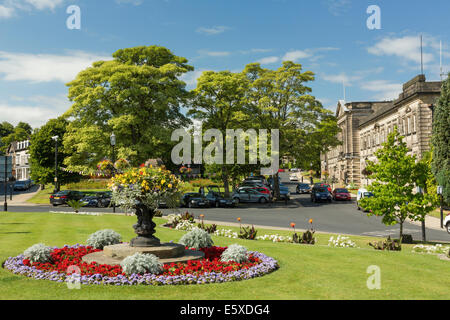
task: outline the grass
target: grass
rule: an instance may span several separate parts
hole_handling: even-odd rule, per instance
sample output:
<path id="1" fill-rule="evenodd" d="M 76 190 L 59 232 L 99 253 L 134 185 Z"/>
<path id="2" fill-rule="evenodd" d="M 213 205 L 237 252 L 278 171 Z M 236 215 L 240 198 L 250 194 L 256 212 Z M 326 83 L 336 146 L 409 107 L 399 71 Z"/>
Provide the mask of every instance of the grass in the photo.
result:
<path id="1" fill-rule="evenodd" d="M 186 299 L 190 300 L 205 299 L 239 299 L 243 300 L 264 299 L 436 299 L 450 299 L 450 279 L 444 274 L 449 266 L 448 261 L 439 260 L 436 256 L 411 253 L 411 246 L 405 245 L 402 252 L 382 252 L 373 250 L 367 246 L 367 242 L 375 238 L 363 237 L 351 237 L 363 248 L 331 248 L 326 246 L 329 235 L 318 235 L 318 244 L 311 246 L 213 237 L 215 244 L 223 246 L 238 243 L 271 256 L 279 261 L 280 269 L 273 273 L 260 278 L 240 282 L 202 285 L 155 287 L 142 286 L 134 287 L 83 286 L 80 290 L 69 290 L 65 284 L 35 280 L 13 274 L 6 270 L 0 268 L 0 299 L 155 299 Z M 16 256 L 35 243 L 42 242 L 48 245 L 62 246 L 66 244 L 84 243 L 90 234 L 100 229 L 111 228 L 122 234 L 126 241 L 134 236 L 132 226 L 136 218 L 116 215 L 95 216 L 63 215 L 44 213 L 0 213 L 0 258 L 2 262 L 10 256 Z M 370 265 L 378 265 L 381 269 L 381 290 L 368 290 L 365 284 L 369 276 L 366 271 Z M 179 240 L 184 232 L 158 227 L 166 220 L 154 219 L 158 225 L 156 234 L 162 241 Z M 284 231 L 272 231 L 280 234 Z"/>

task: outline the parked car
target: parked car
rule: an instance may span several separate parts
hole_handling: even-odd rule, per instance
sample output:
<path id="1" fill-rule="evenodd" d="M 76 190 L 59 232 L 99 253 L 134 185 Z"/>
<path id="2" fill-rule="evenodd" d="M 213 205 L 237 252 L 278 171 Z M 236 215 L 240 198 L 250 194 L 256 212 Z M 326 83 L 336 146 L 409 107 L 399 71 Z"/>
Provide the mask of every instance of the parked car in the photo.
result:
<path id="1" fill-rule="evenodd" d="M 108 192 L 101 192 L 97 194 L 98 198 L 98 207 L 109 207 L 111 203 L 112 196 L 112 192 L 110 191 L 106 191 Z"/>
<path id="2" fill-rule="evenodd" d="M 291 182 L 292 181 L 298 181 L 298 177 L 297 174 L 293 173 L 295 174 L 291 174 L 289 178 Z"/>
<path id="3" fill-rule="evenodd" d="M 299 169 L 297 168 L 293 168 L 289 171 L 294 172 L 299 172 Z"/>
<path id="4" fill-rule="evenodd" d="M 54 206 L 60 205 L 67 204 L 68 201 L 73 200 L 80 200 L 84 197 L 84 193 L 78 191 L 64 190 L 51 195 L 50 198 L 50 203 Z"/>
<path id="5" fill-rule="evenodd" d="M 251 188 L 239 188 L 233 193 L 232 198 L 237 202 L 253 202 L 266 203 L 271 202 L 272 198 L 271 194 L 263 193 L 260 192 Z"/>
<path id="6" fill-rule="evenodd" d="M 320 183 L 316 183 L 315 182 L 314 187 L 323 187 L 327 188 L 327 190 L 331 193 L 332 193 L 332 189 L 330 185 L 322 182 L 318 182 Z"/>
<path id="7" fill-rule="evenodd" d="M 309 184 L 303 183 L 301 183 L 297 185 L 296 190 L 297 194 L 306 194 L 311 192 L 311 188 Z"/>
<path id="8" fill-rule="evenodd" d="M 357 209 L 360 210 L 366 211 L 365 209 L 360 206 L 360 203 L 361 199 L 370 197 L 374 197 L 374 194 L 366 189 L 362 188 L 363 189 L 359 189 L 357 193 L 357 197 L 356 201 Z"/>
<path id="9" fill-rule="evenodd" d="M 201 207 L 206 208 L 204 207 L 209 207 L 209 202 L 207 198 L 203 195 L 200 193 L 187 193 L 185 194 L 184 194 L 181 200 L 181 206 L 184 207 L 194 208 L 195 207 Z"/>
<path id="10" fill-rule="evenodd" d="M 28 180 L 24 180 L 22 181 L 16 181 L 14 184 L 13 189 L 16 191 L 24 191 L 28 190 L 31 186 Z"/>
<path id="11" fill-rule="evenodd" d="M 332 193 L 333 200 L 337 201 L 338 200 L 342 200 L 351 201 L 351 195 L 349 191 L 347 189 L 343 188 L 336 188 Z"/>
<path id="12" fill-rule="evenodd" d="M 267 194 L 271 194 L 272 192 L 270 188 L 269 190 L 269 187 L 261 185 L 243 185 L 239 188 L 249 188 L 257 191 L 263 193 Z"/>
<path id="13" fill-rule="evenodd" d="M 225 197 L 222 193 L 218 193 L 213 191 L 210 191 L 207 195 L 206 197 L 209 202 L 210 207 L 217 207 L 215 208 L 222 207 L 234 207 L 237 205 L 237 201 L 234 199 Z"/>
<path id="14" fill-rule="evenodd" d="M 280 199 L 285 200 L 290 200 L 290 192 L 288 187 L 282 184 L 279 185 L 280 191 Z"/>
<path id="15" fill-rule="evenodd" d="M 331 203 L 332 202 L 332 198 L 331 194 L 326 187 L 314 187 L 311 192 L 311 202 L 314 202 L 327 201 Z"/>
<path id="16" fill-rule="evenodd" d="M 448 214 L 445 218 L 443 223 L 448 233 L 450 234 L 450 214 Z"/>
<path id="17" fill-rule="evenodd" d="M 84 207 L 98 207 L 98 196 L 94 193 L 90 194 L 85 194 L 83 198 L 80 200 L 84 205 Z"/>

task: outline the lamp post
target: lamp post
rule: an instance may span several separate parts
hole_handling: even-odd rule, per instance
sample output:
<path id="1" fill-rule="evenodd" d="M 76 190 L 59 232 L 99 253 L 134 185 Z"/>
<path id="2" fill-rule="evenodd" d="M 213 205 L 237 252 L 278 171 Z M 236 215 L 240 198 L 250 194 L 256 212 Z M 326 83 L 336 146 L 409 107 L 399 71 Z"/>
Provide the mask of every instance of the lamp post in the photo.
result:
<path id="1" fill-rule="evenodd" d="M 443 188 L 442 186 L 438 186 L 437 189 L 437 194 L 440 195 L 440 216 L 441 228 L 444 228 L 443 223 Z"/>
<path id="2" fill-rule="evenodd" d="M 58 142 L 59 136 L 53 136 L 52 139 L 53 140 L 55 141 L 55 179 L 54 177 L 55 186 L 54 193 L 56 193 L 60 191 L 59 188 L 58 178 L 57 174 L 58 174 L 57 166 L 58 148 Z"/>
<path id="3" fill-rule="evenodd" d="M 422 230 L 422 238 L 423 242 L 426 242 L 426 234 L 425 219 L 425 215 L 424 218 L 421 222 Z M 421 187 L 417 186 L 416 188 L 416 192 L 419 194 L 423 195 L 424 194 L 424 190 Z"/>
<path id="4" fill-rule="evenodd" d="M 114 133 L 115 132 L 113 132 L 110 137 L 110 142 L 112 149 L 112 159 L 113 167 L 112 172 L 113 178 L 115 175 L 115 169 L 114 165 L 115 161 L 115 153 L 116 137 Z M 114 203 L 113 201 L 113 213 L 117 212 L 116 211 L 115 201 Z"/>

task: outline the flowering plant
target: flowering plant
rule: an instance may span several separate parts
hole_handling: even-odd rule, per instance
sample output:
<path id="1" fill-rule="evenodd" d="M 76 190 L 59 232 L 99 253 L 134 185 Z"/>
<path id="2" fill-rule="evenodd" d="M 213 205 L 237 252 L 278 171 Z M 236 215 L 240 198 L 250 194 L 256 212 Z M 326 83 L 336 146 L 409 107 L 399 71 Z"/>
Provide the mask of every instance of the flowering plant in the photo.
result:
<path id="1" fill-rule="evenodd" d="M 445 246 L 441 244 L 437 244 L 435 245 L 417 245 L 413 247 L 412 251 L 418 253 L 437 254 L 445 254 L 450 251 L 450 246 Z"/>
<path id="2" fill-rule="evenodd" d="M 81 260 L 83 256 L 90 253 L 100 251 L 91 247 L 77 245 L 72 247 L 66 246 L 62 248 L 54 248 L 52 252 L 52 263 L 46 263 L 32 262 L 23 255 L 8 258 L 5 262 L 4 267 L 16 274 L 34 278 L 60 282 L 69 282 L 71 278 L 71 269 L 78 267 L 80 271 L 79 278 L 81 284 L 114 285 L 166 285 L 189 284 L 217 283 L 244 280 L 262 276 L 279 268 L 277 261 L 258 252 L 248 252 L 248 261 L 240 263 L 233 261 L 225 262 L 220 260 L 221 255 L 228 248 L 217 247 L 203 248 L 199 249 L 205 254 L 205 259 L 183 263 L 176 263 L 164 264 L 161 275 L 148 273 L 127 275 L 120 265 L 100 265 L 94 262 L 89 264 Z"/>
<path id="3" fill-rule="evenodd" d="M 103 172 L 111 175 L 115 168 L 114 169 L 114 164 L 109 160 L 106 159 L 101 161 L 97 164 L 97 169 Z"/>
<path id="4" fill-rule="evenodd" d="M 328 244 L 328 246 L 333 247 L 357 247 L 356 243 L 351 240 L 350 239 L 349 237 L 345 237 L 340 235 L 339 234 L 335 240 L 333 236 L 329 239 Z"/>
<path id="5" fill-rule="evenodd" d="M 121 158 L 123 159 L 118 159 L 114 164 L 114 166 L 117 170 L 124 171 L 130 168 L 130 164 L 128 160 Z"/>
<path id="6" fill-rule="evenodd" d="M 126 209 L 133 209 L 139 204 L 155 210 L 160 202 L 165 202 L 168 206 L 175 207 L 177 201 L 180 197 L 179 189 L 180 181 L 170 171 L 160 168 L 154 168 L 151 166 L 149 167 L 132 168 L 121 174 L 117 175 L 111 179 L 109 186 L 113 192 L 112 198 L 114 202 L 119 204 Z"/>

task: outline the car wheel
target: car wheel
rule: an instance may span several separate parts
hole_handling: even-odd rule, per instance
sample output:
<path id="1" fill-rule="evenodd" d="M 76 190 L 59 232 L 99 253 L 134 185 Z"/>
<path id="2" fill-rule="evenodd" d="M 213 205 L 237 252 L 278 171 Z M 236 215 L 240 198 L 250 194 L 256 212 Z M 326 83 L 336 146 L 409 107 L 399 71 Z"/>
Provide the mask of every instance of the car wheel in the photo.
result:
<path id="1" fill-rule="evenodd" d="M 58 205 L 56 204 L 51 204 L 55 207 Z"/>
<path id="2" fill-rule="evenodd" d="M 263 204 L 267 202 L 266 198 L 262 197 L 258 200 L 260 201 L 258 202 Z"/>
<path id="3" fill-rule="evenodd" d="M 450 235 L 450 221 L 448 224 L 447 222 L 446 229 L 447 227 L 447 231 Z"/>
<path id="4" fill-rule="evenodd" d="M 215 207 L 218 208 L 220 207 L 220 205 L 218 201 L 216 202 L 215 203 Z"/>
<path id="5" fill-rule="evenodd" d="M 233 199 L 235 200 L 237 204 L 240 203 L 240 199 L 238 198 Z"/>
<path id="6" fill-rule="evenodd" d="M 188 208 L 192 208 L 192 203 L 189 203 L 188 206 Z"/>
<path id="7" fill-rule="evenodd" d="M 361 210 L 361 207 L 360 209 L 358 202 L 357 204 L 357 210 Z"/>

